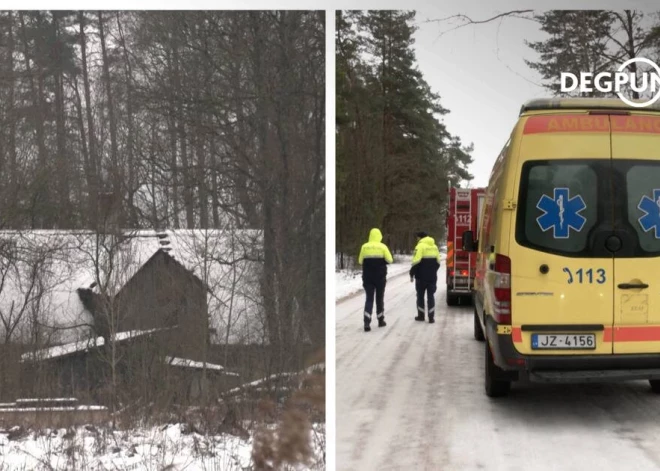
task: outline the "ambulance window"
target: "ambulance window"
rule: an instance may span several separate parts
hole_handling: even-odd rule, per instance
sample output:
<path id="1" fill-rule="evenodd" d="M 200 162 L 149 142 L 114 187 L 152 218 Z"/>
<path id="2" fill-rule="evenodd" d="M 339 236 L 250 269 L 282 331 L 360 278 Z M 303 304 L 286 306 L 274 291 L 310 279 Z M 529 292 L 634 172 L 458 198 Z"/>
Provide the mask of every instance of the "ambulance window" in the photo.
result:
<path id="1" fill-rule="evenodd" d="M 641 250 L 648 253 L 660 253 L 660 164 L 646 162 L 632 165 L 626 173 L 627 207 L 628 221 L 637 233 Z"/>
<path id="2" fill-rule="evenodd" d="M 538 161 L 526 163 L 523 168 L 518 206 L 519 210 L 516 227 L 516 240 L 522 245 L 549 252 L 577 256 L 589 256 L 588 241 L 589 230 L 597 223 L 598 213 L 598 181 L 597 174 L 591 163 L 566 161 Z"/>

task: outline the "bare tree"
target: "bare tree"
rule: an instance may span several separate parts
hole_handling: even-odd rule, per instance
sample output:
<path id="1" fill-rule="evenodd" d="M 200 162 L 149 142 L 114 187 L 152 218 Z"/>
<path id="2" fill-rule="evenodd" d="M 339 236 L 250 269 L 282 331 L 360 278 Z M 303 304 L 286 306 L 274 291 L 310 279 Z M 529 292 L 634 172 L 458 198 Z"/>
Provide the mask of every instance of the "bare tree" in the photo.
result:
<path id="1" fill-rule="evenodd" d="M 103 209 L 107 194 L 111 194 L 117 209 L 116 227 L 130 233 L 134 229 L 233 230 L 238 251 L 232 255 L 224 244 L 215 254 L 209 245 L 208 268 L 223 273 L 223 289 L 211 314 L 218 320 L 218 343 L 265 335 L 271 354 L 263 357 L 274 371 L 301 366 L 305 341 L 321 347 L 325 340 L 324 283 L 325 57 L 324 12 L 180 12 L 130 11 L 124 12 L 0 11 L 0 28 L 5 39 L 0 45 L 0 178 L 0 228 L 82 230 L 105 235 L 95 250 L 81 243 L 97 284 L 94 292 L 102 304 L 104 289 L 111 299 L 113 290 L 103 284 L 105 269 L 122 271 L 118 266 L 103 267 L 102 252 L 113 252 Z M 56 340 L 84 332 L 94 321 L 82 317 L 67 326 L 58 319 L 36 319 L 32 324 Z M 116 306 L 108 305 L 105 314 L 109 319 L 106 335 L 113 331 Z M 246 320 L 259 315 L 265 330 Z M 241 241 L 247 230 L 259 235 L 248 242 Z M 112 365 L 116 360 L 106 348 Z M 246 252 L 252 260 L 241 259 Z"/>

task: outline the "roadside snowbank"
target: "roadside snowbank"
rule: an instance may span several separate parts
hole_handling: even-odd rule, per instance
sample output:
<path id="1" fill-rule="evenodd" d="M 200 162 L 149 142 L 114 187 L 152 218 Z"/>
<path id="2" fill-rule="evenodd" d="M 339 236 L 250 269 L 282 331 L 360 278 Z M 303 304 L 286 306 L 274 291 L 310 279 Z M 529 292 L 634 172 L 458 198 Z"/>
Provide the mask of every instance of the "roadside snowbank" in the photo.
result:
<path id="1" fill-rule="evenodd" d="M 228 434 L 208 436 L 187 432 L 186 427 L 178 423 L 162 426 L 136 429 L 128 431 L 109 431 L 90 426 L 78 427 L 70 429 L 46 429 L 35 432 L 21 432 L 18 427 L 4 431 L 0 428 L 0 470 L 8 469 L 29 470 L 140 470 L 199 471 L 211 469 L 221 471 L 252 470 L 252 438 L 247 440 Z M 291 468 L 298 470 L 323 470 L 324 425 L 318 423 L 313 429 L 310 439 L 317 458 L 317 464 L 307 467 Z"/>
<path id="2" fill-rule="evenodd" d="M 362 290 L 361 270 L 335 270 L 335 300 L 339 301 L 357 293 Z M 412 259 L 412 255 L 394 255 L 395 263 L 388 266 L 388 279 L 400 275 L 409 271 Z M 446 253 L 441 253 L 440 257 L 443 262 L 446 260 Z"/>
<path id="3" fill-rule="evenodd" d="M 352 295 L 362 290 L 361 270 L 335 270 L 336 292 L 336 301 Z M 411 262 L 412 256 L 408 255 L 395 255 L 395 263 L 388 266 L 388 279 L 400 275 L 409 271 Z"/>

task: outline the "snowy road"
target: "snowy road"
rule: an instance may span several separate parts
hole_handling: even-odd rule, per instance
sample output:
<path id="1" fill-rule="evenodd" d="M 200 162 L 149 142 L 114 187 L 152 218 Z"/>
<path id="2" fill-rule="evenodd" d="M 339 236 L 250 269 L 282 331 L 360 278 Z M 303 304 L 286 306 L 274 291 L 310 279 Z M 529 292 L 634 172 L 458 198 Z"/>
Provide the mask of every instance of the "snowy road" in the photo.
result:
<path id="1" fill-rule="evenodd" d="M 387 327 L 380 329 L 373 324 L 369 334 L 362 331 L 363 296 L 359 295 L 338 303 L 336 309 L 336 372 L 337 470 L 525 470 L 660 470 L 660 396 L 651 394 L 647 381 L 596 385 L 536 385 L 515 383 L 508 397 L 495 400 L 485 397 L 483 386 L 483 343 L 472 339 L 472 307 L 447 308 L 443 286 L 436 293 L 438 315 L 434 325 L 414 321 L 415 311 L 414 286 L 405 274 L 390 279 L 386 288 L 385 307 Z"/>

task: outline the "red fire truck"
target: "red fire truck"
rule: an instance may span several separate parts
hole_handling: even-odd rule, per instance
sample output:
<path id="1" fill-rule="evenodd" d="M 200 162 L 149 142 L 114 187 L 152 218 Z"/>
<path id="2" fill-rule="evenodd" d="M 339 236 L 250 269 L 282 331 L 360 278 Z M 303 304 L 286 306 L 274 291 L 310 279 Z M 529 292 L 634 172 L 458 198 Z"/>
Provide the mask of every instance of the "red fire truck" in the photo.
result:
<path id="1" fill-rule="evenodd" d="M 446 299 L 447 305 L 452 306 L 464 303 L 470 303 L 476 267 L 476 253 L 467 252 L 460 250 L 462 246 L 461 242 L 463 231 L 471 230 L 478 234 L 479 217 L 485 195 L 485 189 L 481 188 L 473 189 L 465 189 L 450 187 L 446 224 L 447 228 L 447 235 L 446 276 L 447 290 Z"/>

